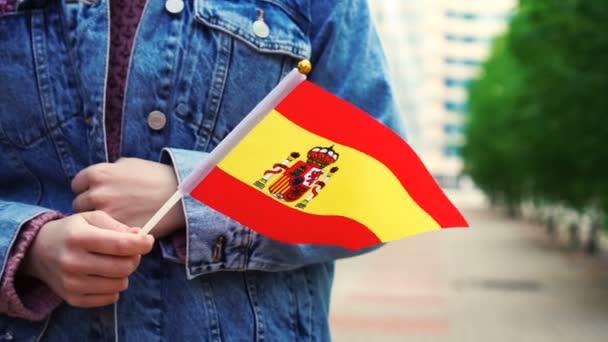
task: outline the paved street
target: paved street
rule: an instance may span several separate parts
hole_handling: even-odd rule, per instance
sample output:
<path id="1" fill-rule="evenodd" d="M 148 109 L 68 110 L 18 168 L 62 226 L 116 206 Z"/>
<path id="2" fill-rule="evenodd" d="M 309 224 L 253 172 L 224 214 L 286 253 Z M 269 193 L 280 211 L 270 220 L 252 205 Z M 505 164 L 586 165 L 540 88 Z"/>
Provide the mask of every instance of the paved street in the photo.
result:
<path id="1" fill-rule="evenodd" d="M 457 206 L 462 209 L 472 226 L 469 230 L 452 230 L 423 234 L 388 245 L 373 253 L 357 258 L 338 262 L 332 309 L 332 326 L 335 341 L 511 341 L 555 342 L 568 341 L 608 341 L 608 262 L 605 255 L 593 258 L 572 251 L 547 239 L 542 228 L 523 222 L 510 220 L 481 206 L 457 201 Z"/>

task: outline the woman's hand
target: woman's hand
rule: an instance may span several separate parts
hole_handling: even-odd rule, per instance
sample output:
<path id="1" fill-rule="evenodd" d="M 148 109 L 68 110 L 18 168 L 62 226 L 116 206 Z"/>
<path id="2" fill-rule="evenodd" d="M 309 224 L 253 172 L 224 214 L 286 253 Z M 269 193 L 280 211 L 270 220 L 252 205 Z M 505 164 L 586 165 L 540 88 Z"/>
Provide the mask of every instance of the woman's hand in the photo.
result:
<path id="1" fill-rule="evenodd" d="M 177 180 L 172 167 L 156 162 L 133 158 L 123 158 L 114 163 L 102 163 L 91 166 L 78 173 L 72 181 L 72 189 L 77 195 L 73 203 L 73 207 L 76 212 L 84 212 L 94 210 L 102 210 L 126 225 L 139 227 L 143 226 L 177 189 Z M 185 222 L 183 210 L 180 204 L 176 204 L 173 208 L 157 225 L 150 233 L 158 238 L 168 235 L 174 231 L 185 227 Z"/>
<path id="2" fill-rule="evenodd" d="M 118 300 L 120 292 L 128 288 L 128 276 L 136 270 L 142 254 L 147 254 L 152 248 L 154 240 L 151 236 L 140 236 L 137 229 L 130 228 L 113 219 L 105 213 L 97 211 L 71 215 L 62 219 L 46 223 L 41 229 L 26 255 L 22 270 L 25 274 L 39 279 L 49 286 L 53 291 L 71 305 L 79 307 L 96 307 L 112 304 Z"/>

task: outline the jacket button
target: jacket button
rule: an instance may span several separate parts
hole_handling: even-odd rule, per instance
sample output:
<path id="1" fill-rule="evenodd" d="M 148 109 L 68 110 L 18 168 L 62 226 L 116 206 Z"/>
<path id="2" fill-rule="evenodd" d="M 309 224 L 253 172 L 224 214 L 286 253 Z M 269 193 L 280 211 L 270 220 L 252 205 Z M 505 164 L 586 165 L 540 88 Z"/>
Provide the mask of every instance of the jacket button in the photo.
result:
<path id="1" fill-rule="evenodd" d="M 188 106 L 184 103 L 179 103 L 175 109 L 176 114 L 177 114 L 181 117 L 186 117 L 190 114 L 190 110 Z"/>
<path id="2" fill-rule="evenodd" d="M 221 262 L 224 258 L 224 252 L 225 240 L 226 240 L 224 236 L 220 236 L 216 239 L 212 252 L 212 262 L 215 263 Z"/>
<path id="3" fill-rule="evenodd" d="M 165 8 L 169 13 L 174 14 L 178 14 L 182 12 L 184 8 L 184 1 L 182 0 L 166 0 L 165 4 Z"/>
<path id="4" fill-rule="evenodd" d="M 258 37 L 261 38 L 266 38 L 270 35 L 270 30 L 268 26 L 262 19 L 259 19 L 254 22 L 252 26 L 254 34 Z"/>
<path id="5" fill-rule="evenodd" d="M 148 116 L 147 120 L 148 126 L 152 129 L 157 131 L 161 130 L 165 127 L 167 122 L 167 118 L 165 114 L 159 111 L 152 111 Z"/>
<path id="6" fill-rule="evenodd" d="M 264 19 L 265 11 L 259 8 L 257 9 L 258 13 L 258 17 L 256 21 L 252 24 L 252 28 L 255 35 L 260 38 L 266 38 L 270 35 L 270 30 L 267 24 L 265 23 Z"/>

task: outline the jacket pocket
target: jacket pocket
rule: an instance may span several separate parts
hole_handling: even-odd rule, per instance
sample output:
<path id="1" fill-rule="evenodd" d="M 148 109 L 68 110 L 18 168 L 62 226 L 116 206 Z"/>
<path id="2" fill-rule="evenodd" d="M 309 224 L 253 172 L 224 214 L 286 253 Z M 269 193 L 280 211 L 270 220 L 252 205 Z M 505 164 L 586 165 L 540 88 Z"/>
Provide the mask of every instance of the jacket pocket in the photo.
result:
<path id="1" fill-rule="evenodd" d="M 41 14 L 36 11 L 27 11 L 0 18 L 0 79 L 0 134 L 5 138 L 0 140 L 18 147 L 28 146 L 45 135 L 46 128 L 43 122 L 43 112 L 37 80 L 34 51 L 33 46 L 31 21 Z"/>
<path id="2" fill-rule="evenodd" d="M 300 5 L 297 1 L 265 0 L 231 1 L 215 0 L 196 0 L 195 7 L 195 16 L 196 20 L 210 27 L 218 29 L 237 38 L 262 53 L 276 53 L 289 55 L 295 58 L 307 58 L 311 52 L 310 41 L 307 34 L 310 22 L 306 14 L 308 11 L 303 1 Z"/>
<path id="3" fill-rule="evenodd" d="M 63 40 L 59 15 L 56 8 L 46 8 L 26 9 L 0 19 L 0 134 L 4 142 L 21 149 L 27 148 L 41 141 L 53 131 L 58 130 L 64 123 L 77 115 L 76 107 L 79 100 L 68 78 L 73 76 L 66 71 L 67 56 L 63 50 Z"/>
<path id="4" fill-rule="evenodd" d="M 196 110 L 200 119 L 196 149 L 209 151 L 215 147 L 270 90 L 302 59 L 309 58 L 311 51 L 311 44 L 308 34 L 310 21 L 307 15 L 308 11 L 307 2 L 302 0 L 249 0 L 243 1 L 195 0 L 193 17 L 196 27 L 207 40 L 199 44 L 213 44 L 213 62 L 207 64 L 211 70 L 196 70 L 207 75 L 201 75 L 198 83 L 207 85 L 203 107 Z M 202 45 L 197 56 L 203 56 L 210 50 L 208 45 Z"/>

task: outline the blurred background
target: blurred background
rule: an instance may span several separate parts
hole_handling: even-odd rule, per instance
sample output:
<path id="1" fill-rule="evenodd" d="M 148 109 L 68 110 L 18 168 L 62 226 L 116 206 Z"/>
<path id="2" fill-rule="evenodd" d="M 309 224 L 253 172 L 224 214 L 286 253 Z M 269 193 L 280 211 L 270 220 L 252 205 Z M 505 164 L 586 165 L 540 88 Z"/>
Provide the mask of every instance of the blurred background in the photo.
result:
<path id="1" fill-rule="evenodd" d="M 373 253 L 338 262 L 331 312 L 333 337 L 337 341 L 608 341 L 608 244 L 606 240 L 608 203 L 608 0 L 370 0 L 370 6 L 388 58 L 399 103 L 406 122 L 409 142 L 445 191 L 472 224 L 470 229 L 427 233 L 390 244 Z"/>

